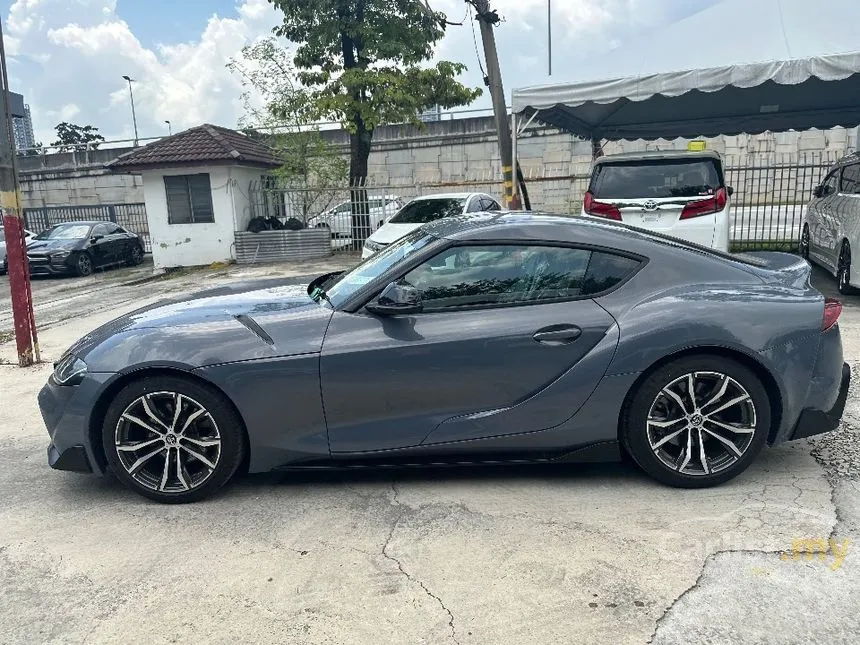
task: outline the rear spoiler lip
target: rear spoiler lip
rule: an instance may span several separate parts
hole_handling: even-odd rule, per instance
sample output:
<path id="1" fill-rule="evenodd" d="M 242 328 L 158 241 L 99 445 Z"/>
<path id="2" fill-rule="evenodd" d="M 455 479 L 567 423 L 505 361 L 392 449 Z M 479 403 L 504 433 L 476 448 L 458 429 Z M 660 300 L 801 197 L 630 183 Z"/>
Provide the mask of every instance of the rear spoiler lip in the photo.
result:
<path id="1" fill-rule="evenodd" d="M 765 264 L 762 266 L 750 266 L 751 271 L 768 283 L 774 283 L 800 289 L 810 288 L 812 268 L 808 261 L 798 256 L 782 252 L 751 252 L 745 254 Z"/>

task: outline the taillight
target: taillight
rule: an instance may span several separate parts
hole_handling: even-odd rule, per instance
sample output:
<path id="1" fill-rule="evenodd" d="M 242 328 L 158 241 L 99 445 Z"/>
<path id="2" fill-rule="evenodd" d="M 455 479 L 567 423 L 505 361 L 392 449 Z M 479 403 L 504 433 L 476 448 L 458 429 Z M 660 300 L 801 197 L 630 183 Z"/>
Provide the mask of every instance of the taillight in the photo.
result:
<path id="1" fill-rule="evenodd" d="M 839 300 L 827 297 L 829 298 L 825 298 L 824 313 L 822 324 L 822 333 L 828 331 L 836 324 L 842 312 L 843 305 Z"/>
<path id="2" fill-rule="evenodd" d="M 619 221 L 622 221 L 620 210 L 614 205 L 602 202 L 596 201 L 593 194 L 590 191 L 585 194 L 584 203 L 584 209 L 587 214 Z"/>
<path id="3" fill-rule="evenodd" d="M 681 215 L 681 219 L 688 219 L 718 213 L 724 209 L 728 201 L 728 194 L 726 188 L 720 188 L 712 198 L 688 203 L 684 208 Z"/>

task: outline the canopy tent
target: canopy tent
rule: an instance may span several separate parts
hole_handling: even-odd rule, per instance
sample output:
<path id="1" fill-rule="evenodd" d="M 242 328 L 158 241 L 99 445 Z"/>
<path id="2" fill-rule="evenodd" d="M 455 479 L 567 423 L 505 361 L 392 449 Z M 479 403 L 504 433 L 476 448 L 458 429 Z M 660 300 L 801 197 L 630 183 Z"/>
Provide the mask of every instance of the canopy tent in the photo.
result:
<path id="1" fill-rule="evenodd" d="M 590 139 L 644 139 L 710 136 L 860 125 L 860 2 L 853 0 L 727 0 L 672 25 L 657 34 L 648 34 L 594 61 L 582 76 L 593 79 L 598 75 L 611 80 L 581 80 L 577 82 L 520 89 L 513 92 L 513 113 L 530 117 Z M 683 66 L 700 65 L 698 69 L 678 70 L 679 60 Z"/>

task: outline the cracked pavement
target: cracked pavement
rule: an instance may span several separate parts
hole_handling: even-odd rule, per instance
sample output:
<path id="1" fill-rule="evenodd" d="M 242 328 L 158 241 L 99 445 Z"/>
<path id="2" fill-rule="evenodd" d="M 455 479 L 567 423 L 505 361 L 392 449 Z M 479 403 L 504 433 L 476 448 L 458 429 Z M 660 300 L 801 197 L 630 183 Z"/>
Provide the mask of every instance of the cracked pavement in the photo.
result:
<path id="1" fill-rule="evenodd" d="M 860 631 L 860 442 L 860 298 L 849 299 L 841 322 L 847 357 L 854 366 L 854 384 L 842 428 L 834 434 L 766 450 L 746 473 L 724 486 L 697 492 L 662 487 L 625 464 L 450 470 L 269 475 L 244 478 L 212 501 L 179 508 L 146 502 L 111 481 L 51 471 L 45 461 L 46 438 L 34 397 L 51 370 L 49 363 L 24 371 L 0 364 L 0 643 L 394 643 L 460 644 L 611 643 L 616 644 L 857 642 Z M 129 293 L 106 294 L 98 309 L 53 322 L 40 337 L 46 360 L 55 359 L 78 335 L 158 294 L 154 287 L 134 303 L 121 302 Z M 794 539 L 835 539 L 838 547 L 818 556 L 793 558 Z M 0 344 L 0 357 L 9 358 L 13 347 Z"/>

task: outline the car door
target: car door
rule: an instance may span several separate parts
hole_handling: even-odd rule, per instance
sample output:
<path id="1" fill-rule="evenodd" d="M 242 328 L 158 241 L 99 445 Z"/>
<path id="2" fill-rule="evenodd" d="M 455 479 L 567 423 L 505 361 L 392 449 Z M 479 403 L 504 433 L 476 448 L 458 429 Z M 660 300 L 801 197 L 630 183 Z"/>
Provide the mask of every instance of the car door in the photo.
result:
<path id="1" fill-rule="evenodd" d="M 838 197 L 840 181 L 841 170 L 837 169 L 830 173 L 822 184 L 820 197 L 816 199 L 809 209 L 808 219 L 810 227 L 810 253 L 820 261 L 830 266 L 835 266 L 830 257 L 831 239 L 831 212 Z"/>
<path id="2" fill-rule="evenodd" d="M 109 230 L 107 224 L 101 223 L 93 226 L 90 231 L 90 241 L 88 245 L 88 249 L 92 259 L 94 267 L 102 267 L 113 262 L 112 256 L 114 252 L 109 235 Z"/>
<path id="3" fill-rule="evenodd" d="M 832 238 L 834 242 L 832 257 L 835 265 L 837 265 L 842 246 L 842 242 L 847 239 L 852 249 L 860 249 L 860 163 L 853 163 L 843 168 L 839 204 L 832 220 Z"/>
<path id="4" fill-rule="evenodd" d="M 108 241 L 108 254 L 112 263 L 118 263 L 126 261 L 130 256 L 130 236 L 120 227 L 113 223 L 106 223 L 105 226 L 108 232 L 106 238 Z"/>
<path id="5" fill-rule="evenodd" d="M 588 273 L 592 251 L 562 246 L 498 244 L 448 247 L 399 279 L 417 288 L 424 298 L 424 312 L 415 315 L 375 316 L 362 309 L 354 313 L 335 312 L 327 333 L 321 355 L 321 384 L 332 453 L 376 451 L 536 431 L 563 423 L 587 399 L 610 363 L 618 339 L 613 318 L 587 295 Z M 638 261 L 622 257 L 633 268 Z"/>

